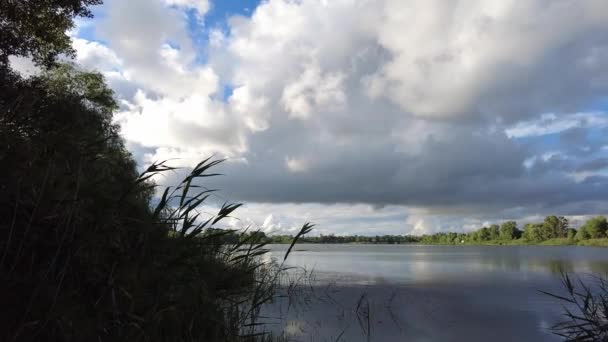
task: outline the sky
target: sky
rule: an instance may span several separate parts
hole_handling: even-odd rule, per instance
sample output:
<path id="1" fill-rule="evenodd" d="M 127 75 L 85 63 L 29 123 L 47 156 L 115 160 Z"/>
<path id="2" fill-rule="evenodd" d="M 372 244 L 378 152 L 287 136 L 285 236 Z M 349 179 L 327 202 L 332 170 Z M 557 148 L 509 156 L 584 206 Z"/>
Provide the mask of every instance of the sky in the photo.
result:
<path id="1" fill-rule="evenodd" d="M 487 224 L 513 219 L 525 224 L 551 214 L 567 215 L 575 225 L 590 215 L 605 214 L 608 202 L 608 4 L 606 0 L 330 0 L 209 1 L 205 0 L 109 0 L 94 9 L 95 19 L 79 21 L 71 34 L 77 54 L 76 63 L 104 74 L 121 105 L 116 117 L 127 146 L 141 167 L 158 160 L 171 159 L 171 165 L 187 168 L 210 155 L 227 160 L 215 170 L 224 174 L 204 184 L 222 190 L 216 201 L 245 202 L 232 225 L 253 225 L 268 233 L 292 233 L 308 220 L 317 224 L 316 234 L 422 234 L 443 231 L 469 231 Z M 161 184 L 176 184 L 179 172 L 156 180 Z"/>

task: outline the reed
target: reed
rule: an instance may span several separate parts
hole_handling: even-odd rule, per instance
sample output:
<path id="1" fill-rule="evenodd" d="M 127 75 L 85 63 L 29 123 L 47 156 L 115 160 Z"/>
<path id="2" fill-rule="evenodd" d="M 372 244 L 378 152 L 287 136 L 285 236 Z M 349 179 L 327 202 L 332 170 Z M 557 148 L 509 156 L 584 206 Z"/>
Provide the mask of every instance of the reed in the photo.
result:
<path id="1" fill-rule="evenodd" d="M 564 319 L 553 326 L 552 329 L 554 333 L 562 337 L 567 341 L 608 341 L 608 282 L 605 277 L 595 275 L 590 277 L 589 281 L 584 281 L 580 278 L 574 281 L 571 278 L 567 273 L 562 273 L 561 279 L 565 293 L 561 294 L 542 292 L 562 302 Z"/>

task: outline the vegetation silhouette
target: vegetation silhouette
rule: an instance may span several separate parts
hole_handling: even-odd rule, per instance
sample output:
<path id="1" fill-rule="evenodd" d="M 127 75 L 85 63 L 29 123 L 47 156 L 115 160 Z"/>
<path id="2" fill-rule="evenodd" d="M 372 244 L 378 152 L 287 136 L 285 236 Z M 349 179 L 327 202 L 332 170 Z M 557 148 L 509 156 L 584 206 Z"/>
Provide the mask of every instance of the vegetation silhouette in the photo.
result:
<path id="1" fill-rule="evenodd" d="M 74 27 L 74 17 L 91 17 L 90 6 L 100 4 L 101 0 L 0 0 L 0 147 L 0 283 L 0 341 L 258 341 L 273 338 L 264 332 L 260 309 L 275 298 L 286 268 L 284 263 L 296 242 L 305 240 L 313 225 L 305 224 L 296 235 L 275 238 L 290 245 L 281 263 L 263 261 L 267 243 L 276 241 L 257 231 L 238 232 L 222 228 L 222 222 L 237 210 L 241 204 L 224 203 L 214 215 L 204 216 L 200 208 L 207 205 L 213 191 L 200 186 L 221 160 L 203 159 L 176 187 L 166 187 L 157 201 L 153 199 L 157 189 L 152 179 L 161 174 L 175 169 L 165 162 L 154 163 L 139 175 L 132 157 L 125 147 L 112 117 L 118 106 L 102 75 L 59 62 L 58 55 L 73 56 L 70 37 L 65 33 Z M 583 241 L 606 237 L 606 218 L 594 218 L 577 231 L 571 230 L 563 218 L 551 216 L 539 225 L 528 225 L 521 233 L 513 222 L 484 228 L 465 237 L 474 241 L 547 241 L 558 238 Z M 556 297 L 576 306 L 583 314 L 567 311 L 570 321 L 554 327 L 562 336 L 574 340 L 606 340 L 606 297 L 594 295 L 583 283 L 579 293 L 566 277 L 565 284 L 570 297 Z M 31 58 L 40 70 L 34 77 L 24 77 L 11 69 L 10 60 L 13 56 Z M 362 295 L 355 310 L 362 330 L 369 340 L 372 334 L 369 301 Z M 424 236 L 420 241 L 459 243 L 461 235 Z M 387 243 L 415 242 L 411 237 L 385 237 Z M 296 287 L 288 286 L 281 292 L 289 294 Z M 599 287 L 605 292 L 606 287 L 603 281 Z"/>
<path id="2" fill-rule="evenodd" d="M 219 234 L 209 234 L 241 205 L 226 203 L 214 214 L 205 218 L 200 209 L 207 204 L 211 192 L 200 185 L 220 161 L 207 159 L 198 164 L 176 187 L 167 187 L 158 203 L 152 207 L 156 187 L 152 177 L 174 169 L 163 162 L 153 164 L 140 174 L 111 117 L 118 106 L 102 75 L 57 62 L 57 56 L 74 54 L 66 31 L 73 27 L 73 17 L 90 16 L 88 6 L 101 3 L 95 0 L 0 1 L 0 161 L 0 241 L 0 341 L 254 341 L 268 338 L 259 327 L 259 308 L 274 298 L 284 266 L 259 258 L 266 250 L 256 234 L 236 233 L 236 239 L 228 244 Z M 26 78 L 11 69 L 9 56 L 31 57 L 41 71 L 34 76 Z M 310 231 L 311 225 L 304 225 L 300 236 Z"/>
<path id="3" fill-rule="evenodd" d="M 584 282 L 580 277 L 574 282 L 568 273 L 562 272 L 561 280 L 566 293 L 560 294 L 543 291 L 541 292 L 560 301 L 563 305 L 564 313 L 564 320 L 553 325 L 552 329 L 554 333 L 564 338 L 565 341 L 608 341 L 608 280 L 603 276 L 592 275 Z"/>

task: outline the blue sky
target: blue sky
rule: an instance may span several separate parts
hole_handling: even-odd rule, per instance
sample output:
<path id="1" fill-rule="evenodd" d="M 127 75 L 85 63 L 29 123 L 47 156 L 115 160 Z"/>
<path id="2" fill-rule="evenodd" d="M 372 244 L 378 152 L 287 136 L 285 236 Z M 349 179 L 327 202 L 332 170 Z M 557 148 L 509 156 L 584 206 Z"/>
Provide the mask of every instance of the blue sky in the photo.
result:
<path id="1" fill-rule="evenodd" d="M 154 160 L 172 158 L 185 169 L 208 155 L 228 158 L 221 171 L 227 176 L 209 183 L 222 189 L 224 198 L 247 203 L 237 224 L 253 223 L 270 232 L 290 232 L 306 220 L 319 223 L 319 233 L 426 233 L 444 230 L 464 231 L 504 220 L 535 221 L 549 214 L 564 214 L 577 223 L 590 215 L 605 214 L 608 158 L 608 115 L 608 3 L 600 0 L 585 0 L 560 4 L 536 0 L 526 2 L 442 1 L 276 0 L 265 1 L 137 0 L 126 2 L 110 0 L 94 10 L 95 20 L 81 22 L 73 42 L 78 53 L 77 64 L 103 72 L 122 105 L 115 118 L 136 160 L 142 166 Z M 567 20 L 574 12 L 582 19 L 574 23 Z"/>

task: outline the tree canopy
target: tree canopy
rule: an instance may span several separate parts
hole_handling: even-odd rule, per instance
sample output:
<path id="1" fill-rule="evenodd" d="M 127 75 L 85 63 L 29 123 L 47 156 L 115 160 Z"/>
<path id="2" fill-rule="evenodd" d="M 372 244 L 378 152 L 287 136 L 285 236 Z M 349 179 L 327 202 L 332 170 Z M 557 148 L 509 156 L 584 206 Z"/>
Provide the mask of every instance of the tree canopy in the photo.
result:
<path id="1" fill-rule="evenodd" d="M 202 161 L 179 186 L 179 190 L 167 188 L 159 204 L 151 201 L 155 188 L 150 177 L 172 168 L 159 163 L 151 165 L 143 174 L 139 173 L 112 120 L 117 104 L 100 73 L 81 71 L 74 65 L 58 63 L 57 55 L 73 53 L 66 31 L 73 27 L 73 18 L 92 14 L 87 6 L 98 4 L 99 0 L 0 0 L 0 160 L 3 166 L 0 170 L 0 307 L 0 341 L 235 341 L 255 327 L 256 307 L 271 299 L 278 269 L 255 258 L 265 251 L 257 241 L 263 236 L 237 234 L 228 248 L 212 234 L 202 234 L 206 228 L 212 229 L 240 206 L 228 203 L 201 224 L 197 209 L 207 197 L 192 182 L 207 176 L 206 171 L 219 161 Z M 42 68 L 41 74 L 26 78 L 9 69 L 8 56 L 30 57 Z"/>
<path id="2" fill-rule="evenodd" d="M 0 4 L 0 64 L 6 64 L 9 56 L 31 57 L 34 61 L 40 65 L 48 66 L 54 63 L 59 54 L 74 55 L 74 51 L 71 45 L 71 39 L 66 33 L 74 27 L 74 17 L 92 17 L 90 6 L 101 4 L 103 0 L 2 0 Z"/>

